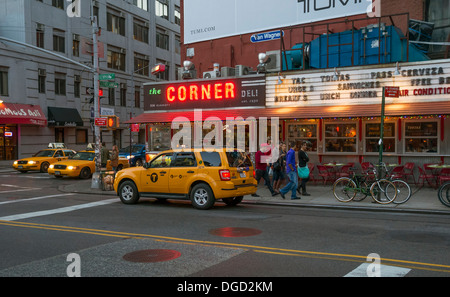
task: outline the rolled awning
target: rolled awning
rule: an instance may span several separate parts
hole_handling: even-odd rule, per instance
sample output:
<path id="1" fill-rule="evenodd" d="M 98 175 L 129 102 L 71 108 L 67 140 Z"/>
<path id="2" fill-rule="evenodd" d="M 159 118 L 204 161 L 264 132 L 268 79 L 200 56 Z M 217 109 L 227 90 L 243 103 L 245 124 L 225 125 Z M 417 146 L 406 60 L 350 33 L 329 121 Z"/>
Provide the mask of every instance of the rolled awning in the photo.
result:
<path id="1" fill-rule="evenodd" d="M 347 117 L 376 117 L 381 116 L 381 104 L 362 104 L 360 105 L 322 106 L 284 107 L 286 108 L 248 108 L 203 110 L 196 114 L 193 110 L 187 111 L 147 112 L 140 115 L 125 122 L 127 124 L 138 123 L 142 124 L 149 123 L 162 123 L 176 121 L 180 122 L 185 121 L 186 117 L 190 121 L 199 120 L 203 121 L 209 117 L 217 117 L 225 122 L 227 117 L 241 117 L 245 120 L 249 117 L 253 117 L 257 119 L 265 116 L 268 120 L 272 117 L 277 117 L 280 119 L 311 119 L 324 118 Z M 438 102 L 427 102 L 403 104 L 387 104 L 385 107 L 385 116 L 404 116 L 427 115 L 441 115 L 450 113 L 450 101 L 440 101 Z"/>
<path id="2" fill-rule="evenodd" d="M 77 109 L 71 108 L 48 107 L 48 125 L 51 126 L 74 127 L 77 126 L 83 126 L 83 121 Z"/>
<path id="3" fill-rule="evenodd" d="M 47 119 L 40 106 L 36 105 L 21 104 L 9 103 L 0 103 L 0 124 L 21 124 L 28 125 L 47 126 Z"/>

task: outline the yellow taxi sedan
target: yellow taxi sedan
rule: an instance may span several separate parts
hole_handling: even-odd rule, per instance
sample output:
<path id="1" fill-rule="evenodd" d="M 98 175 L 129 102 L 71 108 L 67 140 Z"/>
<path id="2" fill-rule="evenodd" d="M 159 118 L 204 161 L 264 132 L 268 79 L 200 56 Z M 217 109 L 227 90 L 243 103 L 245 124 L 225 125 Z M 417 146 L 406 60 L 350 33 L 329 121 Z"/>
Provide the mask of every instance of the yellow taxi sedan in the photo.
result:
<path id="1" fill-rule="evenodd" d="M 31 157 L 18 160 L 14 161 L 13 165 L 13 169 L 17 170 L 20 172 L 24 173 L 28 171 L 34 171 L 47 172 L 50 165 L 63 160 L 67 159 L 76 153 L 74 150 L 66 149 L 45 149 L 38 152 Z"/>
<path id="2" fill-rule="evenodd" d="M 84 179 L 91 177 L 91 175 L 95 170 L 95 151 L 84 150 L 78 152 L 66 160 L 52 164 L 48 170 L 48 174 L 56 176 L 54 177 L 60 178 L 65 176 L 70 177 L 78 177 Z M 118 170 L 129 167 L 128 159 L 124 158 L 119 158 Z M 110 160 L 108 160 L 106 170 L 113 170 L 110 164 Z"/>

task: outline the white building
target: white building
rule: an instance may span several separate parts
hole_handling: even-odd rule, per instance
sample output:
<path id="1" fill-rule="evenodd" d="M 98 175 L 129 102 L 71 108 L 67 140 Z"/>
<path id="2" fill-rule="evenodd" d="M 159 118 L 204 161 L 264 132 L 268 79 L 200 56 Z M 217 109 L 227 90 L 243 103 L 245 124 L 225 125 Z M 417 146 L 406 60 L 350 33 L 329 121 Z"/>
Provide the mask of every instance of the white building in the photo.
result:
<path id="1" fill-rule="evenodd" d="M 180 11 L 179 0 L 119 0 L 75 1 L 82 14 L 78 18 L 76 10 L 70 14 L 72 0 L 0 0 L 0 36 L 29 44 L 55 53 L 89 66 L 93 66 L 92 51 L 92 28 L 90 18 L 92 13 L 97 16 L 101 34 L 99 38 L 100 45 L 100 74 L 115 73 L 116 88 L 102 88 L 104 94 L 99 104 L 104 114 L 115 114 L 123 122 L 143 112 L 143 82 L 177 79 L 177 69 L 180 64 Z M 3 102 L 0 106 L 0 160 L 10 160 L 28 156 L 45 147 L 50 142 L 63 142 L 70 148 L 77 150 L 85 148 L 87 143 L 94 142 L 93 131 L 93 99 L 89 89 L 93 87 L 93 75 L 88 69 L 39 50 L 0 40 L 0 98 Z M 110 149 L 113 143 L 122 148 L 130 144 L 130 132 L 133 143 L 145 141 L 144 131 L 131 133 L 128 125 L 122 124 L 116 131 L 102 130 L 102 139 Z M 166 64 L 166 71 L 156 76 L 151 74 L 151 68 L 158 63 Z"/>

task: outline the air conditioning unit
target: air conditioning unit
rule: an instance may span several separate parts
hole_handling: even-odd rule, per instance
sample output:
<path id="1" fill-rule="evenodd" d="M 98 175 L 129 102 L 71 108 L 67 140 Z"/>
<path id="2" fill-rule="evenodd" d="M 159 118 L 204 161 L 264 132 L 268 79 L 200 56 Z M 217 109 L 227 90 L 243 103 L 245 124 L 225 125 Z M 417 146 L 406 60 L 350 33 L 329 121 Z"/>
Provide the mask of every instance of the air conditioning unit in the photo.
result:
<path id="1" fill-rule="evenodd" d="M 237 65 L 236 68 L 236 76 L 242 76 L 250 74 L 251 69 L 252 71 L 251 67 L 242 65 Z"/>
<path id="2" fill-rule="evenodd" d="M 280 72 L 281 70 L 281 58 L 280 51 L 270 51 L 266 52 L 266 54 L 270 59 L 268 63 L 266 65 L 266 71 L 269 72 Z"/>
<path id="3" fill-rule="evenodd" d="M 236 69 L 232 67 L 222 67 L 221 70 L 221 77 L 232 77 L 236 76 Z"/>
<path id="4" fill-rule="evenodd" d="M 220 77 L 220 72 L 216 71 L 207 71 L 209 72 L 204 72 L 203 74 L 203 78 L 215 78 Z"/>

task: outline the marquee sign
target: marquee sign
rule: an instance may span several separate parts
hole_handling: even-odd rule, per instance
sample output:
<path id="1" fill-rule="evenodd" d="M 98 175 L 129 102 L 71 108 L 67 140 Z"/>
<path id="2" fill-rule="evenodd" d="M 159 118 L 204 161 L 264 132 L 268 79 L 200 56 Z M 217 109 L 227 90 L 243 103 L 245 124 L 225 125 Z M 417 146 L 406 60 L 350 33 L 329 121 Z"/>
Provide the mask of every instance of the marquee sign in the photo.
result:
<path id="1" fill-rule="evenodd" d="M 264 75 L 255 75 L 249 76 L 233 78 L 193 80 L 186 80 L 173 82 L 155 83 L 144 84 L 144 111 L 167 110 L 181 109 L 204 108 L 222 108 L 252 106 L 265 106 L 265 79 Z"/>
<path id="2" fill-rule="evenodd" d="M 342 105 L 375 104 L 381 102 L 383 87 L 399 87 L 399 98 L 386 98 L 386 103 L 405 103 L 441 101 L 447 101 L 450 96 L 450 62 L 446 62 L 436 61 L 417 62 L 401 64 L 399 74 L 395 76 L 395 66 L 382 68 L 364 67 L 351 67 L 339 69 L 315 70 L 296 72 L 288 72 L 283 76 L 267 76 L 267 97 L 266 106 L 270 107 L 311 106 L 331 106 Z"/>

